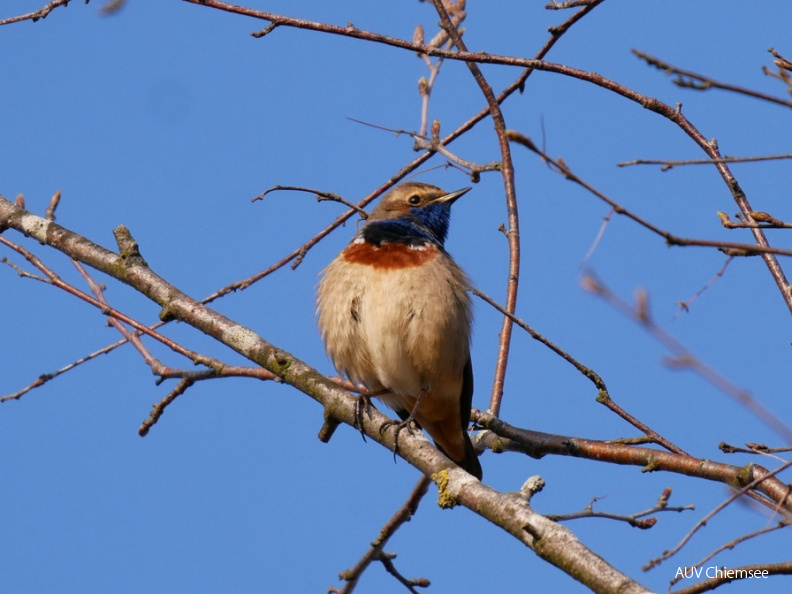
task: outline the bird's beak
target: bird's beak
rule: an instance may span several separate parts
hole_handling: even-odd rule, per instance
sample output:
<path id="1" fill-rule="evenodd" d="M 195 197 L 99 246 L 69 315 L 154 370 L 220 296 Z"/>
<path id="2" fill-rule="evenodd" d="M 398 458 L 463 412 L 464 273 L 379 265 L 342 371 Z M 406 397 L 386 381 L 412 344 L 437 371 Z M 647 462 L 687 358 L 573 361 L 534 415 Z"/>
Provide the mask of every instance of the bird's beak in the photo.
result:
<path id="1" fill-rule="evenodd" d="M 431 202 L 436 203 L 444 203 L 446 202 L 450 204 L 452 203 L 472 189 L 471 187 L 467 187 L 444 195 L 439 197 Z"/>

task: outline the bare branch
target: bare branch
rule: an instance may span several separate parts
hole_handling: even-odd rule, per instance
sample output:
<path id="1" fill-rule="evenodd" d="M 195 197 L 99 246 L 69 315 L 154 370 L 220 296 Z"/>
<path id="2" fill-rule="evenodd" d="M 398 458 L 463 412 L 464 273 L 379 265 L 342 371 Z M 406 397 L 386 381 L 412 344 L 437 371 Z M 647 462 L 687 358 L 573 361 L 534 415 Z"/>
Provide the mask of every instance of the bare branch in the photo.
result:
<path id="1" fill-rule="evenodd" d="M 671 493 L 671 487 L 664 490 L 655 505 L 648 509 L 643 511 L 628 515 L 616 514 L 608 512 L 596 511 L 593 508 L 594 504 L 603 498 L 594 498 L 584 510 L 575 513 L 558 515 L 548 513 L 547 517 L 555 521 L 565 521 L 584 518 L 599 518 L 610 519 L 625 522 L 634 527 L 641 529 L 650 529 L 656 524 L 657 520 L 655 517 L 645 518 L 654 514 L 664 512 L 678 512 L 689 511 L 696 508 L 693 504 L 680 507 L 669 507 L 668 503 Z"/>
<path id="2" fill-rule="evenodd" d="M 738 215 L 741 220 L 738 222 L 733 222 L 726 213 L 722 212 L 717 213 L 722 225 L 727 229 L 748 228 L 756 228 L 767 229 L 771 228 L 784 229 L 792 228 L 792 223 L 785 222 L 765 212 L 755 211 L 750 213 L 751 221 L 747 220 L 742 215 Z"/>
<path id="3" fill-rule="evenodd" d="M 567 0 L 563 2 L 558 2 L 557 0 L 553 0 L 550 4 L 545 5 L 545 8 L 551 10 L 557 10 L 566 9 L 574 7 L 585 6 L 591 6 L 599 3 L 598 0 Z"/>
<path id="4" fill-rule="evenodd" d="M 424 496 L 427 492 L 431 481 L 425 477 L 421 477 L 406 501 L 383 527 L 378 536 L 372 543 L 370 547 L 354 567 L 340 573 L 339 578 L 347 582 L 342 589 L 330 588 L 339 594 L 346 594 L 353 591 L 363 573 L 373 561 L 380 561 L 385 563 L 386 559 L 390 562 L 384 548 L 388 541 L 403 524 L 411 520 Z M 408 584 L 410 588 L 416 584 Z M 427 580 L 425 586 L 429 585 Z"/>
<path id="5" fill-rule="evenodd" d="M 752 454 L 775 453 L 783 453 L 792 451 L 792 446 L 776 447 L 769 447 L 763 444 L 746 444 L 747 448 L 742 448 L 721 442 L 718 447 L 723 453 L 745 453 Z"/>
<path id="6" fill-rule="evenodd" d="M 527 148 L 538 155 L 546 162 L 553 166 L 557 172 L 561 174 L 567 179 L 581 186 L 611 207 L 615 213 L 625 216 L 652 232 L 664 238 L 668 246 L 690 246 L 715 248 L 730 256 L 765 255 L 777 255 L 792 256 L 792 250 L 770 247 L 764 239 L 764 243 L 750 244 L 686 238 L 675 235 L 657 226 L 629 210 L 592 186 L 576 175 L 562 159 L 554 159 L 536 146 L 531 139 L 518 132 L 511 130 L 507 132 L 511 142 L 515 142 Z M 761 231 L 757 225 L 754 230 Z M 786 294 L 791 294 L 787 287 Z"/>
<path id="7" fill-rule="evenodd" d="M 727 268 L 734 258 L 733 256 L 727 257 L 722 266 L 714 276 L 691 297 L 688 300 L 676 302 L 679 307 L 674 317 L 675 318 L 682 312 L 688 312 L 692 303 L 702 296 L 704 292 L 714 285 L 725 273 Z"/>
<path id="8" fill-rule="evenodd" d="M 675 591 L 674 594 L 697 594 L 712 590 L 721 585 L 726 584 L 739 579 L 749 579 L 753 577 L 766 577 L 772 575 L 788 575 L 792 574 L 792 562 L 782 562 L 784 563 L 748 565 L 737 567 L 731 567 L 727 569 L 719 571 L 716 576 L 693 586 Z"/>
<path id="9" fill-rule="evenodd" d="M 151 428 L 159 419 L 164 412 L 166 407 L 176 399 L 180 395 L 184 393 L 188 388 L 192 386 L 194 382 L 188 378 L 184 378 L 179 383 L 164 399 L 154 406 L 150 417 L 143 422 L 138 430 L 138 434 L 142 437 L 146 436 Z"/>
<path id="10" fill-rule="evenodd" d="M 473 288 L 472 292 L 491 306 L 510 319 L 534 339 L 540 342 L 573 366 L 593 383 L 597 389 L 597 401 L 605 406 L 629 423 L 640 430 L 652 441 L 672 452 L 683 455 L 687 455 L 683 450 L 653 430 L 647 425 L 628 413 L 613 401 L 603 379 L 595 372 L 578 361 L 565 351 L 536 331 L 522 320 L 511 313 L 478 289 Z"/>
<path id="11" fill-rule="evenodd" d="M 277 185 L 266 190 L 252 199 L 251 202 L 262 200 L 268 194 L 274 191 L 285 190 L 306 192 L 315 194 L 317 201 L 333 201 L 338 202 L 358 212 L 363 219 L 368 218 L 368 213 L 362 208 L 348 201 L 336 194 L 298 186 L 291 186 Z"/>
<path id="12" fill-rule="evenodd" d="M 779 523 L 779 524 L 746 534 L 732 540 L 720 547 L 692 566 L 685 567 L 681 575 L 676 577 L 670 582 L 671 586 L 679 582 L 683 577 L 687 570 L 692 570 L 702 566 L 721 552 L 735 548 L 738 545 L 752 539 L 781 529 L 788 528 L 790 524 Z"/>
<path id="13" fill-rule="evenodd" d="M 46 17 L 55 9 L 62 6 L 64 7 L 68 5 L 71 0 L 53 0 L 41 8 L 25 14 L 0 20 L 0 26 L 23 21 L 28 20 L 35 22 Z M 85 0 L 85 4 L 89 4 L 89 0 Z"/>
<path id="14" fill-rule="evenodd" d="M 50 221 L 55 221 L 55 210 L 56 210 L 61 198 L 61 191 L 57 190 L 52 196 L 47 208 L 45 212 L 45 218 Z"/>
<path id="15" fill-rule="evenodd" d="M 590 440 L 582 438 L 551 434 L 516 427 L 486 412 L 473 409 L 472 421 L 490 431 L 480 436 L 479 445 L 490 448 L 495 454 L 507 451 L 518 452 L 538 459 L 548 455 L 560 455 L 593 460 L 621 465 L 637 466 L 642 468 L 644 472 L 667 471 L 725 484 L 734 488 L 741 488 L 748 484 L 754 484 L 746 493 L 774 513 L 778 510 L 792 511 L 792 494 L 789 487 L 762 466 L 751 464 L 743 467 L 726 464 L 682 454 L 661 451 L 655 448 L 638 447 L 610 441 Z"/>
<path id="16" fill-rule="evenodd" d="M 141 323 L 107 305 L 98 299 L 87 294 L 64 281 L 53 271 L 49 268 L 37 257 L 27 250 L 2 238 L 4 244 L 18 252 L 45 275 L 48 283 L 69 293 L 101 310 L 103 314 L 112 317 L 129 325 L 160 342 L 175 352 L 186 357 L 197 364 L 201 364 L 211 367 L 222 367 L 222 363 L 212 358 L 204 356 L 185 348 L 169 338 L 153 330 Z M 60 227 L 56 224 L 42 219 L 38 219 L 45 222 L 47 227 Z M 10 204 L 6 199 L 0 197 L 0 201 Z M 73 256 L 75 260 L 80 260 Z M 136 261 L 133 256 L 132 261 Z"/>
<path id="17" fill-rule="evenodd" d="M 514 170 L 504 117 L 495 94 L 475 61 L 467 61 L 467 65 L 486 99 L 495 128 L 501 154 L 500 170 L 503 178 L 508 220 L 509 259 L 505 309 L 513 314 L 516 308 L 520 269 L 519 215 L 514 180 Z M 499 338 L 499 344 L 489 408 L 492 413 L 497 415 L 500 409 L 503 393 L 511 341 L 513 322 L 508 316 L 504 316 Z M 432 0 L 441 19 L 441 25 L 453 41 L 460 53 L 467 52 L 467 48 L 458 31 L 441 0 Z"/>
<path id="18" fill-rule="evenodd" d="M 768 478 L 773 477 L 779 473 L 792 465 L 792 461 L 789 461 L 763 476 L 756 478 L 743 487 L 734 491 L 732 495 L 706 515 L 690 530 L 676 546 L 669 550 L 663 552 L 661 556 L 652 560 L 643 568 L 645 571 L 654 568 L 664 561 L 675 555 L 693 536 L 697 531 L 705 526 L 709 520 L 726 507 L 733 502 Z"/>
<path id="19" fill-rule="evenodd" d="M 632 53 L 650 65 L 664 71 L 665 75 L 676 75 L 674 82 L 677 86 L 691 89 L 704 91 L 713 88 L 724 90 L 756 98 L 788 107 L 792 107 L 792 101 L 785 100 L 750 89 L 717 81 L 707 76 L 673 66 L 657 58 L 633 48 Z"/>
<path id="20" fill-rule="evenodd" d="M 792 159 L 792 154 L 781 154 L 777 155 L 770 155 L 750 157 L 732 157 L 724 155 L 721 159 L 700 159 L 678 160 L 657 160 L 639 159 L 617 163 L 617 167 L 623 167 L 635 165 L 662 165 L 661 171 L 667 171 L 676 166 L 689 165 L 731 163 L 760 162 L 766 161 Z"/>
<path id="21" fill-rule="evenodd" d="M 760 402 L 753 398 L 749 392 L 739 388 L 715 370 L 696 357 L 683 345 L 654 322 L 649 315 L 642 315 L 640 307 L 633 307 L 619 297 L 593 276 L 589 274 L 584 277 L 582 283 L 583 288 L 601 298 L 618 311 L 634 320 L 659 342 L 673 353 L 674 358 L 666 361 L 669 366 L 691 369 L 719 390 L 740 404 L 786 441 L 792 442 L 792 430 L 775 414 L 770 411 Z"/>

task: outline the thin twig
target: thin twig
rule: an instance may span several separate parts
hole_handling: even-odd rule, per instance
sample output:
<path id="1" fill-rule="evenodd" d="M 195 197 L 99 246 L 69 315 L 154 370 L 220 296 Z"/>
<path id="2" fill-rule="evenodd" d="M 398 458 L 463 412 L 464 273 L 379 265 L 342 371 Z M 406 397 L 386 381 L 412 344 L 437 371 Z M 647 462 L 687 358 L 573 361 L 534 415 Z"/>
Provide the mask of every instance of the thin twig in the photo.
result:
<path id="1" fill-rule="evenodd" d="M 664 71 L 665 75 L 676 75 L 677 78 L 673 81 L 677 86 L 699 90 L 707 90 L 711 88 L 716 88 L 756 98 L 788 107 L 792 107 L 792 102 L 770 95 L 739 86 L 721 82 L 707 76 L 673 66 L 657 58 L 633 48 L 632 53 L 652 66 Z"/>
<path id="2" fill-rule="evenodd" d="M 363 219 L 368 218 L 368 213 L 362 208 L 346 200 L 337 194 L 298 186 L 275 185 L 251 199 L 251 203 L 262 199 L 268 194 L 274 191 L 282 191 L 284 190 L 305 192 L 315 194 L 317 201 L 334 201 L 342 204 L 358 212 Z"/>
<path id="3" fill-rule="evenodd" d="M 142 341 L 140 333 L 129 330 L 118 320 L 110 316 L 107 322 L 112 326 L 137 350 L 154 375 L 158 376 L 158 385 L 165 380 L 174 378 L 189 379 L 191 383 L 222 377 L 245 377 L 263 380 L 278 380 L 277 376 L 264 369 L 255 367 L 232 366 L 214 358 L 212 366 L 208 369 L 196 370 L 175 369 L 164 364 L 152 354 Z M 104 294 L 104 287 L 95 282 L 83 265 L 75 260 L 71 260 L 72 264 L 76 267 L 81 276 L 85 279 L 97 299 L 105 306 L 110 308 Z"/>
<path id="4" fill-rule="evenodd" d="M 675 314 L 674 319 L 683 312 L 689 312 L 691 304 L 703 295 L 703 293 L 713 286 L 725 273 L 727 268 L 734 258 L 733 256 L 727 257 L 722 266 L 714 276 L 690 298 L 685 301 L 678 301 L 677 304 L 679 308 Z"/>
<path id="5" fill-rule="evenodd" d="M 17 272 L 18 276 L 25 278 L 30 278 L 30 279 L 49 284 L 50 281 L 46 278 L 29 272 L 21 268 L 21 267 L 14 263 L 6 257 L 0 258 L 0 262 L 7 265 Z M 7 245 L 11 242 L 7 243 L 5 239 L 0 236 L 0 243 Z"/>
<path id="6" fill-rule="evenodd" d="M 617 163 L 617 167 L 623 167 L 637 165 L 662 165 L 661 171 L 667 171 L 676 166 L 708 164 L 757 162 L 776 160 L 792 159 L 792 154 L 780 154 L 778 155 L 771 155 L 748 157 L 732 157 L 724 155 L 721 159 L 700 159 L 678 160 L 660 160 L 638 159 Z"/>
<path id="7" fill-rule="evenodd" d="M 588 262 L 598 246 L 610 222 L 615 211 L 612 207 L 611 209 L 604 217 L 601 225 L 589 249 L 583 258 L 580 264 L 580 268 L 585 268 L 587 263 Z"/>
<path id="8" fill-rule="evenodd" d="M 384 548 L 389 540 L 404 523 L 409 522 L 415 513 L 422 499 L 427 492 L 431 481 L 426 476 L 422 476 L 405 502 L 382 528 L 377 538 L 371 543 L 371 547 L 367 550 L 355 566 L 340 573 L 338 577 L 346 582 L 342 589 L 331 588 L 330 590 L 339 594 L 347 594 L 353 591 L 362 575 L 372 562 L 380 561 L 387 566 L 384 561 L 389 555 L 384 552 Z M 430 585 L 425 579 L 425 586 Z"/>
<path id="9" fill-rule="evenodd" d="M 694 510 L 695 506 L 691 504 L 679 507 L 669 507 L 668 503 L 671 493 L 671 488 L 669 487 L 662 492 L 656 504 L 647 510 L 627 515 L 598 511 L 593 510 L 594 504 L 603 498 L 594 498 L 584 509 L 579 512 L 559 515 L 551 514 L 546 516 L 554 521 L 565 521 L 584 518 L 602 518 L 615 520 L 625 522 L 634 527 L 641 529 L 650 529 L 658 522 L 655 517 L 645 518 L 661 512 L 680 512 Z"/>
<path id="10" fill-rule="evenodd" d="M 792 574 L 792 562 L 783 562 L 781 563 L 759 564 L 725 568 L 719 571 L 719 575 L 689 587 L 675 591 L 673 594 L 698 594 L 715 589 L 721 585 L 729 583 L 736 580 L 755 578 L 765 578 L 771 575 L 788 575 Z"/>
<path id="11" fill-rule="evenodd" d="M 756 478 L 740 489 L 736 489 L 728 498 L 703 517 L 681 540 L 676 546 L 669 550 L 663 552 L 661 556 L 651 560 L 647 565 L 643 567 L 644 571 L 650 570 L 676 554 L 694 536 L 697 531 L 705 526 L 710 519 L 730 504 L 735 501 L 769 477 L 774 477 L 779 473 L 792 465 L 792 460 L 785 463 L 773 470 L 769 471 L 767 475 Z"/>
<path id="12" fill-rule="evenodd" d="M 194 381 L 189 378 L 183 378 L 169 394 L 158 403 L 154 405 L 151 413 L 148 419 L 144 420 L 137 432 L 142 437 L 146 436 L 153 425 L 157 423 L 167 407 L 180 395 L 184 393 L 187 389 L 193 385 Z"/>
<path id="13" fill-rule="evenodd" d="M 430 138 L 418 133 L 400 129 L 396 129 L 374 124 L 353 118 L 346 118 L 352 121 L 366 126 L 393 133 L 397 136 L 408 135 L 415 141 L 414 149 L 419 150 L 424 150 L 438 153 L 445 157 L 460 170 L 469 175 L 474 183 L 479 181 L 480 173 L 490 171 L 500 171 L 501 166 L 499 162 L 494 162 L 482 164 L 473 163 L 451 152 L 443 143 L 439 137 L 440 123 L 435 121 L 432 128 L 432 137 Z"/>
<path id="14" fill-rule="evenodd" d="M 785 222 L 763 211 L 754 211 L 750 213 L 751 220 L 746 220 L 744 216 L 738 214 L 739 222 L 732 221 L 726 213 L 719 211 L 717 214 L 723 227 L 729 229 L 747 228 L 774 229 L 787 229 L 792 228 L 792 223 Z"/>
<path id="15" fill-rule="evenodd" d="M 63 6 L 67 6 L 71 0 L 53 0 L 40 9 L 21 15 L 0 20 L 0 26 L 23 21 L 28 20 L 35 22 L 48 16 L 50 12 L 56 8 Z M 89 0 L 85 0 L 85 4 L 89 4 Z"/>
<path id="16" fill-rule="evenodd" d="M 487 101 L 497 136 L 501 155 L 500 169 L 504 185 L 508 222 L 509 259 L 505 308 L 511 314 L 515 313 L 520 271 L 520 239 L 518 207 L 514 179 L 514 170 L 504 117 L 495 93 L 483 75 L 476 61 L 466 61 L 467 65 Z M 504 316 L 499 338 L 499 343 L 489 407 L 490 412 L 497 415 L 500 409 L 504 388 L 506 371 L 510 349 L 513 323 L 509 316 Z M 451 38 L 460 53 L 467 52 L 467 48 L 441 0 L 432 0 L 441 20 L 441 25 Z"/>
<path id="17" fill-rule="evenodd" d="M 636 322 L 675 356 L 666 360 L 669 367 L 690 369 L 716 388 L 743 406 L 752 414 L 787 442 L 792 442 L 792 430 L 777 415 L 773 413 L 747 391 L 736 386 L 717 371 L 704 363 L 669 333 L 654 322 L 649 311 L 648 297 L 644 291 L 637 292 L 635 306 L 627 303 L 591 274 L 586 274 L 581 283 L 584 289 L 601 298 L 618 311 Z"/>
<path id="18" fill-rule="evenodd" d="M 41 374 L 38 378 L 22 389 L 16 392 L 0 397 L 0 402 L 4 402 L 10 400 L 15 400 L 20 398 L 27 393 L 43 385 L 54 378 L 102 355 L 108 353 L 122 345 L 127 343 L 125 339 L 106 346 L 74 361 L 67 365 L 52 372 Z"/>
<path id="19" fill-rule="evenodd" d="M 441 56 L 433 63 L 427 54 L 419 54 L 424 61 L 429 71 L 429 79 L 423 78 L 419 79 L 418 89 L 421 100 L 421 116 L 419 130 L 419 135 L 425 136 L 428 130 L 429 110 L 430 98 L 434 85 L 444 60 Z M 450 49 L 452 42 L 447 36 L 444 30 L 440 28 L 440 32 L 428 44 L 433 47 L 444 47 L 444 49 Z M 424 44 L 424 31 L 422 25 L 419 24 L 416 28 L 413 37 L 413 42 L 417 44 Z M 456 11 L 453 17 L 455 24 L 459 25 L 466 16 L 465 11 Z"/>
<path id="20" fill-rule="evenodd" d="M 0 242 L 16 251 L 26 259 L 47 277 L 47 282 L 52 285 L 63 290 L 101 310 L 103 314 L 117 319 L 133 327 L 140 332 L 149 336 L 160 342 L 175 352 L 186 357 L 197 364 L 202 364 L 212 368 L 222 368 L 223 364 L 215 359 L 187 349 L 171 339 L 153 330 L 123 313 L 107 305 L 100 300 L 89 295 L 63 280 L 37 257 L 23 247 L 0 236 Z"/>
<path id="21" fill-rule="evenodd" d="M 557 0 L 553 0 L 550 4 L 545 5 L 545 8 L 551 10 L 557 10 L 566 9 L 574 7 L 585 6 L 590 6 L 594 4 L 598 4 L 600 0 L 567 0 L 563 2 L 558 2 Z"/>
<path id="22" fill-rule="evenodd" d="M 61 191 L 57 190 L 52 196 L 47 208 L 45 212 L 45 218 L 50 221 L 55 221 L 55 212 L 60 201 L 61 197 Z"/>
<path id="23" fill-rule="evenodd" d="M 620 417 L 641 431 L 652 441 L 672 452 L 682 455 L 688 455 L 686 452 L 653 430 L 647 425 L 620 407 L 611 397 L 604 381 L 596 372 L 581 363 L 565 351 L 536 331 L 522 320 L 507 310 L 480 290 L 474 288 L 470 291 L 507 317 L 525 331 L 534 339 L 540 342 L 573 366 L 593 383 L 597 389 L 597 401 L 605 406 Z"/>
<path id="24" fill-rule="evenodd" d="M 627 217 L 650 231 L 662 237 L 669 246 L 711 247 L 731 256 L 765 255 L 777 255 L 792 256 L 792 250 L 770 247 L 767 242 L 754 244 L 697 239 L 681 237 L 659 227 L 629 210 L 586 182 L 572 171 L 567 163 L 560 158 L 554 159 L 538 147 L 531 139 L 516 131 L 508 130 L 508 136 L 510 141 L 517 143 L 534 152 L 567 179 L 579 185 L 610 206 L 616 214 Z M 762 230 L 754 227 L 754 232 Z"/>
<path id="25" fill-rule="evenodd" d="M 777 68 L 775 73 L 765 66 L 761 67 L 764 74 L 776 79 L 787 85 L 787 92 L 792 94 L 792 66 L 792 62 L 780 54 L 773 48 L 769 48 L 768 52 L 772 54 L 774 58 L 774 63 Z"/>
<path id="26" fill-rule="evenodd" d="M 728 454 L 735 453 L 760 454 L 767 453 L 783 453 L 792 451 L 792 446 L 776 447 L 769 447 L 763 444 L 746 444 L 746 448 L 737 447 L 727 443 L 721 442 L 718 447 L 723 452 Z"/>
<path id="27" fill-rule="evenodd" d="M 757 531 L 743 535 L 730 541 L 719 547 L 702 559 L 693 565 L 683 568 L 682 574 L 675 577 L 670 581 L 670 586 L 672 586 L 680 581 L 689 570 L 693 570 L 702 566 L 721 552 L 734 549 L 738 545 L 753 538 L 767 534 L 782 529 L 787 528 L 791 525 L 780 522 L 776 525 L 771 527 L 767 527 Z"/>

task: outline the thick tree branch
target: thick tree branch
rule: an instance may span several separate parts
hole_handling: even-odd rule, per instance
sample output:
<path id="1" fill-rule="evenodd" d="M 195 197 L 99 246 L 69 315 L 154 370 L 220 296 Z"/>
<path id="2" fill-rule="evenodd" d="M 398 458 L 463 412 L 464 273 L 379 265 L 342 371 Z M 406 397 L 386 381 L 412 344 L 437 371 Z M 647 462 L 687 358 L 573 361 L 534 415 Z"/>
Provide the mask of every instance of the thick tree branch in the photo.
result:
<path id="1" fill-rule="evenodd" d="M 751 464 L 741 467 L 681 454 L 644 447 L 544 433 L 515 427 L 488 413 L 473 409 L 472 420 L 490 431 L 481 438 L 482 445 L 497 453 L 508 451 L 520 452 L 537 459 L 549 454 L 568 456 L 601 461 L 621 465 L 639 466 L 645 471 L 667 471 L 717 482 L 736 488 L 742 488 L 756 481 L 754 499 L 771 509 L 782 509 L 792 512 L 792 494 L 788 485 L 779 480 L 768 470 L 762 466 Z"/>

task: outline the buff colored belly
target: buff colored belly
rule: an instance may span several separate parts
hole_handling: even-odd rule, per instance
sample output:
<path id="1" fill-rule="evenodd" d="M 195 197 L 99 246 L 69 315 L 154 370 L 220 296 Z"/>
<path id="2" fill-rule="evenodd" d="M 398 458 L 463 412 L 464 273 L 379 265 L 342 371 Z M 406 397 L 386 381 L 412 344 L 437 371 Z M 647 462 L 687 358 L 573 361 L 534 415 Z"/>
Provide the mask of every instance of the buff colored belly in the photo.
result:
<path id="1" fill-rule="evenodd" d="M 338 370 L 371 390 L 389 389 L 392 394 L 382 399 L 393 408 L 410 410 L 422 387 L 433 395 L 422 407 L 422 416 L 433 417 L 441 415 L 444 402 L 460 398 L 463 367 L 467 359 L 469 346 L 470 307 L 465 276 L 446 254 L 432 245 L 419 249 L 397 244 L 382 258 L 373 258 L 369 244 L 352 244 L 328 266 L 320 283 L 318 294 L 319 325 L 330 356 Z"/>

